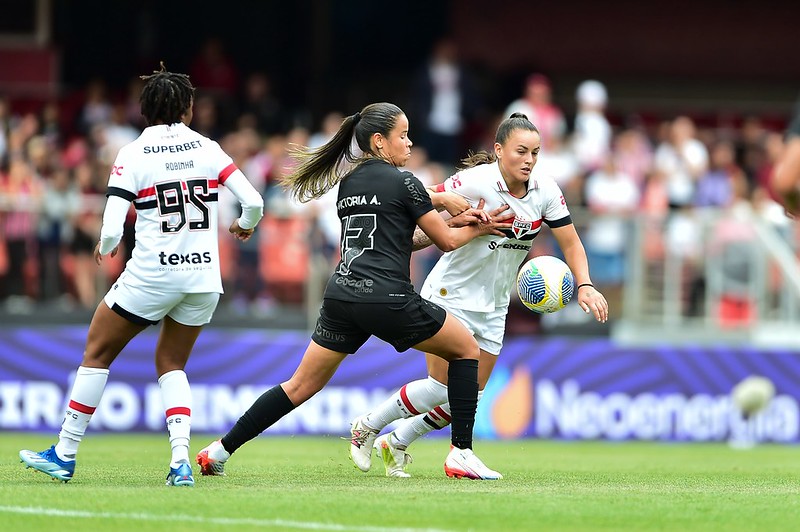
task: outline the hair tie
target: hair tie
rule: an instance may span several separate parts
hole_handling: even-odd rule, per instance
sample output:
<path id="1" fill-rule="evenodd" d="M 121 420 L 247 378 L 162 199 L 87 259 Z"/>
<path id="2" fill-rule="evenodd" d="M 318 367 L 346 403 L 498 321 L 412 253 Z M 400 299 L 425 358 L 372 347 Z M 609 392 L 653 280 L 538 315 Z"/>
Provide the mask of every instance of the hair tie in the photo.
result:
<path id="1" fill-rule="evenodd" d="M 360 121 L 361 117 L 361 116 L 360 112 L 356 112 L 353 116 L 353 119 L 354 125 L 358 123 Z"/>

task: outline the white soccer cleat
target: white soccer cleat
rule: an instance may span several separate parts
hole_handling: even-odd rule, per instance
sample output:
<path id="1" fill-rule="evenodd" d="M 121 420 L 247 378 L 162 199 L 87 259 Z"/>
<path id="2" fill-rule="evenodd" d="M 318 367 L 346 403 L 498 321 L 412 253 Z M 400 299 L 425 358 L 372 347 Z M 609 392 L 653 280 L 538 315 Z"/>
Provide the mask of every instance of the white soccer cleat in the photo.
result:
<path id="1" fill-rule="evenodd" d="M 374 443 L 374 447 L 382 457 L 386 472 L 386 476 L 391 477 L 408 478 L 412 476 L 405 471 L 405 467 L 412 462 L 412 458 L 409 453 L 392 445 L 390 434 L 386 434 L 377 438 Z"/>
<path id="2" fill-rule="evenodd" d="M 451 445 L 451 450 L 447 457 L 444 465 L 444 469 L 447 476 L 453 478 L 464 478 L 476 480 L 498 480 L 503 478 L 502 474 L 488 468 L 474 453 L 471 449 L 460 449 Z"/>
<path id="3" fill-rule="evenodd" d="M 363 422 L 363 417 L 359 417 L 352 421 L 351 428 L 350 455 L 352 460 L 359 469 L 364 472 L 369 472 L 371 465 L 371 458 L 373 446 L 379 432 L 366 426 Z"/>
<path id="4" fill-rule="evenodd" d="M 200 465 L 200 471 L 203 476 L 225 476 L 224 466 L 226 461 L 230 458 L 230 454 L 223 447 L 220 440 L 216 440 L 203 449 L 197 454 L 196 459 L 197 464 Z"/>

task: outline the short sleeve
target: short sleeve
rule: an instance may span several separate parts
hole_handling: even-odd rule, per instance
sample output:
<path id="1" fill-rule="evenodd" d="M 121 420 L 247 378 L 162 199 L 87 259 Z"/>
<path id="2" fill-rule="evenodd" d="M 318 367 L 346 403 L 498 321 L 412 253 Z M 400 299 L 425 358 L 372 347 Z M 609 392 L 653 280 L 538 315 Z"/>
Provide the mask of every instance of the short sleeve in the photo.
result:
<path id="1" fill-rule="evenodd" d="M 557 183 L 550 178 L 540 179 L 541 190 L 543 202 L 543 220 L 551 227 L 559 227 L 572 224 L 570 213 L 565 200 L 563 193 Z"/>
<path id="2" fill-rule="evenodd" d="M 436 188 L 436 192 L 452 192 L 463 197 L 473 205 L 477 204 L 479 200 L 483 195 L 476 179 L 474 171 L 471 175 L 469 172 L 462 171 L 453 175 L 448 178 Z"/>
<path id="3" fill-rule="evenodd" d="M 419 179 L 409 172 L 402 172 L 399 182 L 401 187 L 400 194 L 400 198 L 410 213 L 414 220 L 434 209 L 432 202 L 423 184 Z"/>

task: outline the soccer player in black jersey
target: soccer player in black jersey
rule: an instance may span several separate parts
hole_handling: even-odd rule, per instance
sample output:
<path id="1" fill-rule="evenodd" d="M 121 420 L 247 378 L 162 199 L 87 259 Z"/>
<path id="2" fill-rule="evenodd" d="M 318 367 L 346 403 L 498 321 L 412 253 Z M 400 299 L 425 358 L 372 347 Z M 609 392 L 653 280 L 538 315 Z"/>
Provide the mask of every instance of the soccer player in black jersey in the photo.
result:
<path id="1" fill-rule="evenodd" d="M 410 157 L 409 122 L 400 108 L 390 103 L 373 103 L 344 120 L 337 134 L 326 144 L 313 150 L 295 151 L 298 166 L 283 182 L 298 200 L 307 201 L 319 197 L 339 183 L 337 209 L 341 224 L 341 259 L 325 290 L 321 311 L 310 343 L 293 377 L 261 395 L 224 437 L 200 451 L 196 458 L 204 475 L 222 475 L 229 455 L 322 389 L 348 354 L 354 353 L 373 335 L 391 344 L 399 353 L 412 347 L 439 356 L 448 361 L 448 397 L 452 410 L 452 446 L 444 465 L 448 476 L 495 480 L 501 476 L 484 465 L 471 449 L 478 390 L 477 374 L 479 350 L 476 340 L 457 319 L 416 293 L 409 278 L 413 231 L 418 225 L 441 250 L 450 252 L 482 234 L 503 234 L 496 231 L 511 224 L 492 222 L 484 211 L 471 210 L 463 214 L 475 222 L 461 227 L 450 227 L 438 213 L 423 185 L 412 173 L 400 171 Z M 371 447 L 377 434 L 363 426 L 352 426 L 352 444 Z M 350 149 L 353 137 L 364 155 L 356 157 Z M 345 162 L 355 166 L 345 171 Z M 363 463 L 355 465 L 366 471 Z"/>

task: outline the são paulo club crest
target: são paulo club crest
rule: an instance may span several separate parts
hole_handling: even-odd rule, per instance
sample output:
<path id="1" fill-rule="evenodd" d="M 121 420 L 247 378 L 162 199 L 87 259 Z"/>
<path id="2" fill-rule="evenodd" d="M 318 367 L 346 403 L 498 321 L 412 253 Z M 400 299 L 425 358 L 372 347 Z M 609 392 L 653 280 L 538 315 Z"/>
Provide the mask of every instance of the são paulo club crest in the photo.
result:
<path id="1" fill-rule="evenodd" d="M 513 238 L 519 240 L 531 240 L 537 236 L 541 226 L 541 220 L 532 221 L 530 220 L 526 220 L 516 217 L 513 222 L 511 229 L 507 229 L 503 231 L 508 238 Z"/>

